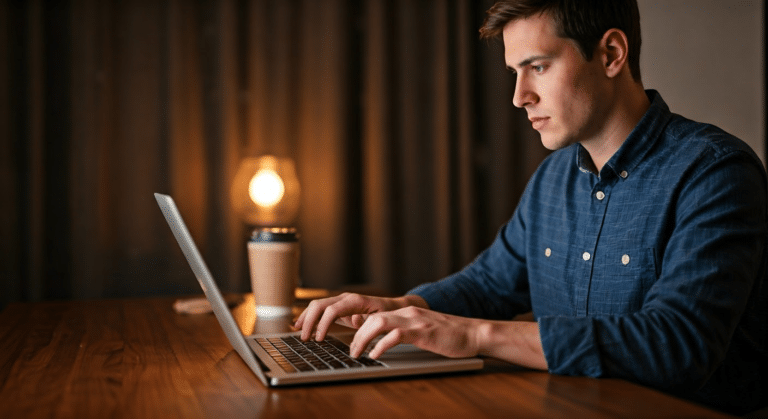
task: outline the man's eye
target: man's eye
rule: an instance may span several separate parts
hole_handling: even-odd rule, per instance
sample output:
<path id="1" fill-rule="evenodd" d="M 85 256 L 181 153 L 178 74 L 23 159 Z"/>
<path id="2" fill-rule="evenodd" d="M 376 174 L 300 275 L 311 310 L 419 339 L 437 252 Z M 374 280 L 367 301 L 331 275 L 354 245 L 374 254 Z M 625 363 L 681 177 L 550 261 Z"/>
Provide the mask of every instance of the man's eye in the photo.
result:
<path id="1" fill-rule="evenodd" d="M 542 73 L 545 69 L 546 67 L 543 65 L 535 65 L 531 68 L 537 73 Z"/>

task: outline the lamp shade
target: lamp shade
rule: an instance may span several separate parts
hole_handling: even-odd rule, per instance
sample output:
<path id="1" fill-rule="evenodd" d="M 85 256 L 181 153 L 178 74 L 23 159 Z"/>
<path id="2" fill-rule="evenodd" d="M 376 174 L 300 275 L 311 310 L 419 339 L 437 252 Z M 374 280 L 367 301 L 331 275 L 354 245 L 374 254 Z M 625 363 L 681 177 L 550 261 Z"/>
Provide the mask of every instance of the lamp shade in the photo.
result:
<path id="1" fill-rule="evenodd" d="M 247 223 L 257 226 L 288 226 L 293 222 L 298 213 L 300 198 L 300 188 L 293 161 L 289 159 L 268 155 L 255 158 L 247 158 L 242 161 L 238 169 L 233 182 L 231 192 L 231 198 L 233 207 Z"/>

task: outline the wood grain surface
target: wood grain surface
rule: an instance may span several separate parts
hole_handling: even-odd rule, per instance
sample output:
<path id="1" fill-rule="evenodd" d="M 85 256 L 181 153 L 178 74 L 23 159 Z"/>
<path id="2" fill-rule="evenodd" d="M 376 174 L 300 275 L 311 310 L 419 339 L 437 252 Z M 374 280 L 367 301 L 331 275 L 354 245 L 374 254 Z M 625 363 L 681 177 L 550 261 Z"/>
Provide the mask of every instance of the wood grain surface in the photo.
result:
<path id="1" fill-rule="evenodd" d="M 261 384 L 230 346 L 212 314 L 185 315 L 174 312 L 172 298 L 67 302 L 19 303 L 9 305 L 0 315 L 0 418 L 101 418 L 124 417 L 139 418 L 200 417 L 235 418 L 389 418 L 574 417 L 607 418 L 685 417 L 708 418 L 729 417 L 700 406 L 621 380 L 555 376 L 542 372 L 531 371 L 493 360 L 480 372 L 268 389 Z M 246 297 L 232 310 L 245 332 L 286 329 L 288 322 L 259 322 L 253 313 L 252 299 Z"/>

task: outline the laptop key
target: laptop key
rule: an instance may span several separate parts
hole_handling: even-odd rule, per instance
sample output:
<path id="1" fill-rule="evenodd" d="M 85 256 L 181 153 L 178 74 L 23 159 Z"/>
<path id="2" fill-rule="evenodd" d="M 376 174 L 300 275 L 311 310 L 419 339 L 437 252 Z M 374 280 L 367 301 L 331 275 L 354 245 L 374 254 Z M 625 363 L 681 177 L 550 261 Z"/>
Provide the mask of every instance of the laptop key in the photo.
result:
<path id="1" fill-rule="evenodd" d="M 283 362 L 278 362 L 278 364 L 285 372 L 292 373 L 297 371 L 297 369 L 290 363 L 286 361 L 281 361 Z"/>
<path id="2" fill-rule="evenodd" d="M 383 366 L 383 364 L 366 356 L 354 359 L 349 356 L 349 346 L 335 338 L 329 336 L 323 341 L 310 341 L 304 342 L 293 336 L 279 338 L 258 338 L 257 341 L 278 364 L 287 372 L 307 371 L 354 368 Z"/>
<path id="3" fill-rule="evenodd" d="M 383 364 L 376 360 L 370 358 L 366 356 L 361 356 L 361 357 L 357 359 L 357 361 L 366 366 L 383 366 Z"/>
<path id="4" fill-rule="evenodd" d="M 298 370 L 302 372 L 313 371 L 316 369 L 312 367 L 312 366 L 304 362 L 299 362 L 295 364 L 294 364 Z"/>

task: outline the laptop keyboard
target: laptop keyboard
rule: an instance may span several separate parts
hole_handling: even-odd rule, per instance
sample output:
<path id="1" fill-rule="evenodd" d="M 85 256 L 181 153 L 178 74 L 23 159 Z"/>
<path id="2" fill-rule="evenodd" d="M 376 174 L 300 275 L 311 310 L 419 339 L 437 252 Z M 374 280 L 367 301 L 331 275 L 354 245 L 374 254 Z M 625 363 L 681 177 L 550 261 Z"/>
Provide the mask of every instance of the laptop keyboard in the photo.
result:
<path id="1" fill-rule="evenodd" d="M 257 338 L 256 342 L 287 372 L 304 372 L 309 371 L 354 368 L 362 368 L 385 365 L 364 355 L 356 359 L 349 356 L 349 346 L 332 336 L 328 336 L 322 341 L 311 341 L 304 342 L 293 336 L 285 337 Z"/>

